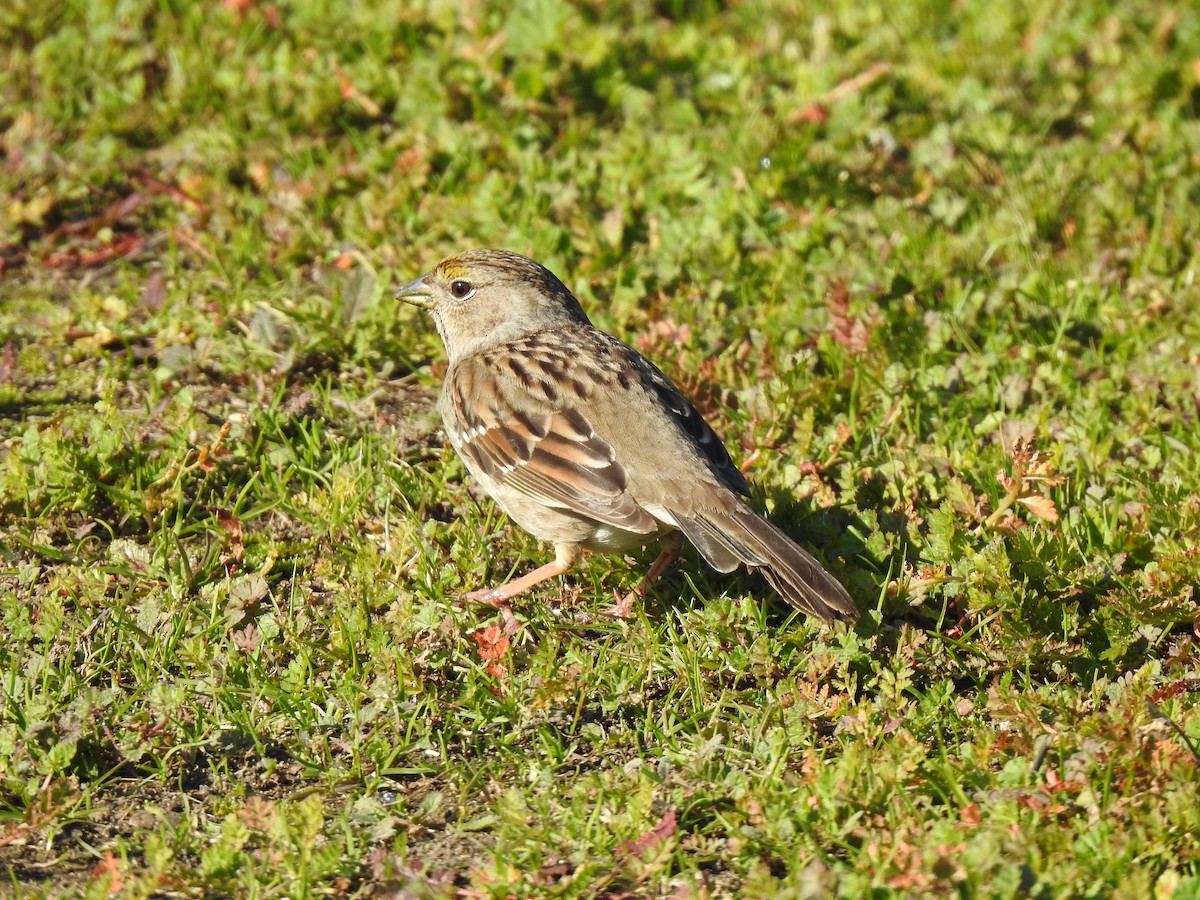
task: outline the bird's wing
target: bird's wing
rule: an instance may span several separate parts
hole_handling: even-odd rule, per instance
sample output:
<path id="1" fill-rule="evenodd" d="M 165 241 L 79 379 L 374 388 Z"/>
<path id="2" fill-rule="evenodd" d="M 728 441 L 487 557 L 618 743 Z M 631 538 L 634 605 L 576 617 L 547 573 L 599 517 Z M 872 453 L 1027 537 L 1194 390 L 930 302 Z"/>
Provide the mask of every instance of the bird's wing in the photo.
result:
<path id="1" fill-rule="evenodd" d="M 750 493 L 749 485 L 742 473 L 733 462 L 723 442 L 693 405 L 655 365 L 627 346 L 612 338 L 619 351 L 639 373 L 642 384 L 648 389 L 669 419 L 688 436 L 715 476 L 730 490 L 747 498 Z"/>
<path id="2" fill-rule="evenodd" d="M 659 530 L 659 522 L 628 493 L 626 472 L 612 448 L 589 424 L 584 404 L 574 402 L 569 386 L 560 392 L 554 386 L 520 377 L 536 369 L 535 360 L 523 359 L 518 347 L 504 354 L 492 354 L 461 360 L 448 372 L 444 416 L 452 444 L 462 456 L 499 485 L 516 490 L 548 506 L 566 510 L 630 532 L 651 534 Z"/>

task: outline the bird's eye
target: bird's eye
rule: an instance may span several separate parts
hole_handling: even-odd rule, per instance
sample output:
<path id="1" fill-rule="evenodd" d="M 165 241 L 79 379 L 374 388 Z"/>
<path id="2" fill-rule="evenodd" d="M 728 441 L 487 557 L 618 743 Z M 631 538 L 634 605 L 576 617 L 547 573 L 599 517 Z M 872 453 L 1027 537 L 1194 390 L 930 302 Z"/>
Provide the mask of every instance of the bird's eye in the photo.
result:
<path id="1" fill-rule="evenodd" d="M 474 292 L 474 288 L 469 282 L 462 280 L 456 280 L 451 283 L 450 290 L 453 297 L 460 300 L 466 299 Z"/>

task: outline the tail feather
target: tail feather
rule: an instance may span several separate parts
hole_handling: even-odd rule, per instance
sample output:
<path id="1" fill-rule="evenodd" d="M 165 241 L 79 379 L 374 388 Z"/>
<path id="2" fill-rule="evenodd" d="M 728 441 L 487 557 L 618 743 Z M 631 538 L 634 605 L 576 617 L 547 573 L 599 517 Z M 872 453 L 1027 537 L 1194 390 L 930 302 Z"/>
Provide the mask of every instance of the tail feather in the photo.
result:
<path id="1" fill-rule="evenodd" d="M 732 509 L 707 511 L 688 519 L 676 517 L 681 529 L 711 565 L 720 571 L 731 571 L 739 561 L 753 569 L 760 569 L 773 588 L 794 607 L 810 615 L 827 620 L 855 618 L 859 613 L 846 589 L 821 567 L 815 558 L 797 545 L 779 529 L 739 500 Z"/>
<path id="2" fill-rule="evenodd" d="M 712 520 L 702 517 L 691 519 L 676 517 L 680 528 L 689 541 L 696 547 L 711 566 L 721 572 L 732 572 L 739 564 L 756 565 L 765 565 L 766 561 Z"/>

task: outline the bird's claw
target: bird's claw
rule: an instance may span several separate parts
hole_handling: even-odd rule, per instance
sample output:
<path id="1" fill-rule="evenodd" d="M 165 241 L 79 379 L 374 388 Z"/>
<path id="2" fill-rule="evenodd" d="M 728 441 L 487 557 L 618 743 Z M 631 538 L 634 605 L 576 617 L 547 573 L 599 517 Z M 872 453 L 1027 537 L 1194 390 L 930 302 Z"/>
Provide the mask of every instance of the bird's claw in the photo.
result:
<path id="1" fill-rule="evenodd" d="M 501 614 L 504 624 L 504 633 L 510 637 L 515 636 L 522 627 L 521 623 L 514 614 L 506 592 L 501 589 L 488 588 L 470 592 L 462 596 L 464 600 L 489 606 L 496 608 Z"/>
<path id="2" fill-rule="evenodd" d="M 616 618 L 624 619 L 629 618 L 633 615 L 634 605 L 641 595 L 636 591 L 631 591 L 623 597 L 616 591 L 614 591 L 614 605 L 607 610 L 606 613 Z"/>

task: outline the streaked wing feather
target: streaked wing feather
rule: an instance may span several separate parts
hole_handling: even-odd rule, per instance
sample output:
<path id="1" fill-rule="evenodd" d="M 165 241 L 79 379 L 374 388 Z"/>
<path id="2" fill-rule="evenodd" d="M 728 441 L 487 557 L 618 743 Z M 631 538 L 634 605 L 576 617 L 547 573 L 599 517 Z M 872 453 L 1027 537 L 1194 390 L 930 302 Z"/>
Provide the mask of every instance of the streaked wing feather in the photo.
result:
<path id="1" fill-rule="evenodd" d="M 697 449 L 703 454 L 711 469 L 729 489 L 743 496 L 749 496 L 750 490 L 745 477 L 733 462 L 724 444 L 708 423 L 692 404 L 656 366 L 631 349 L 622 345 L 630 362 L 643 374 L 643 381 L 653 392 L 664 410 L 692 439 Z"/>
<path id="2" fill-rule="evenodd" d="M 532 412 L 519 394 L 523 387 L 515 383 L 506 389 L 497 389 L 494 378 L 482 394 L 488 402 L 471 402 L 473 386 L 488 377 L 488 373 L 465 368 L 456 373 L 451 386 L 451 399 L 459 426 L 454 442 L 457 449 L 492 479 L 551 506 L 572 511 L 604 523 L 633 532 L 651 534 L 659 529 L 659 523 L 638 505 L 626 489 L 626 475 L 609 444 L 597 435 L 581 412 L 572 408 Z"/>

